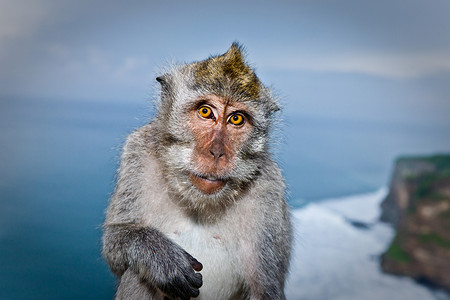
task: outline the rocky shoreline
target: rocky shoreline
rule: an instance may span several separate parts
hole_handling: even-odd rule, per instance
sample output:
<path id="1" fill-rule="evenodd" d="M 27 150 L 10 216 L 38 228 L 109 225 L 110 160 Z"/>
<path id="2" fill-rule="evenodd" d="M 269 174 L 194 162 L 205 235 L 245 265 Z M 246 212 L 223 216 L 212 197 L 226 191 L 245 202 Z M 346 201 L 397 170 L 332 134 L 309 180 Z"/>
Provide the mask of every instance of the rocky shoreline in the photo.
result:
<path id="1" fill-rule="evenodd" d="M 411 277 L 418 281 L 432 287 L 441 288 L 450 293 L 450 155 L 438 155 L 427 157 L 404 157 L 397 160 L 393 173 L 388 194 L 381 205 L 382 211 L 381 220 L 392 224 L 396 229 L 396 235 L 386 252 L 382 255 L 381 266 L 383 271 L 392 274 Z"/>

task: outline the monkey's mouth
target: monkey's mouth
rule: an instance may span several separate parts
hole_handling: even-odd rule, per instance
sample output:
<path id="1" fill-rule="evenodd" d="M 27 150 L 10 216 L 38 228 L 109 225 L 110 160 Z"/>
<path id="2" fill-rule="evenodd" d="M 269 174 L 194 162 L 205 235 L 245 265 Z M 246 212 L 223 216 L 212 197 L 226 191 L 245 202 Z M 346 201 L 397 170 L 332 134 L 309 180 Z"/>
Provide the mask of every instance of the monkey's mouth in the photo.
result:
<path id="1" fill-rule="evenodd" d="M 192 183 L 197 189 L 206 194 L 213 194 L 218 192 L 226 185 L 227 181 L 226 179 L 221 178 L 212 176 L 208 176 L 195 173 L 190 173 L 190 179 Z"/>

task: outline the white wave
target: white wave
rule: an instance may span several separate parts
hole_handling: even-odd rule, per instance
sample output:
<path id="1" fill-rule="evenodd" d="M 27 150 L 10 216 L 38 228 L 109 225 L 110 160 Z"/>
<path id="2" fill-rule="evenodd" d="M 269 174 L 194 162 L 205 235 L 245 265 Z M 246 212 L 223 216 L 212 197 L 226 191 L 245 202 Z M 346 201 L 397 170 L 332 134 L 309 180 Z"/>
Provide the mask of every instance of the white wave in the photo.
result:
<path id="1" fill-rule="evenodd" d="M 380 299 L 401 300 L 405 299 L 416 300 L 450 299 L 442 293 L 438 294 L 416 283 L 412 279 L 405 277 L 398 277 L 382 273 L 380 269 L 379 256 L 388 246 L 394 234 L 393 228 L 388 225 L 377 221 L 380 213 L 379 205 L 385 196 L 387 189 L 383 188 L 373 193 L 312 203 L 303 208 L 293 212 L 293 219 L 295 234 L 295 242 L 291 270 L 286 289 L 287 299 L 292 300 L 300 299 L 317 300 L 331 299 L 336 300 L 376 300 Z M 347 219 L 373 224 L 364 230 L 351 225 Z"/>

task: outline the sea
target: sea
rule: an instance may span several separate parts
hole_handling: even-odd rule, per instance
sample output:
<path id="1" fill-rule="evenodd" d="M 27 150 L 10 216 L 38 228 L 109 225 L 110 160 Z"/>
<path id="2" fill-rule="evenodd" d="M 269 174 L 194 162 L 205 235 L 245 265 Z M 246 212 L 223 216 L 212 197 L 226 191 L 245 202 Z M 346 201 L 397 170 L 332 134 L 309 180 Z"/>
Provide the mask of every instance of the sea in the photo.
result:
<path id="1" fill-rule="evenodd" d="M 101 256 L 101 227 L 108 202 L 113 190 L 122 145 L 128 134 L 151 119 L 153 115 L 152 103 L 146 100 L 126 102 L 36 98 L 30 97 L 0 96 L 0 299 L 113 299 L 116 281 Z M 444 292 L 419 285 L 411 279 L 384 274 L 379 268 L 379 258 L 388 245 L 394 233 L 390 225 L 378 222 L 379 204 L 386 194 L 393 165 L 397 156 L 431 154 L 450 151 L 449 129 L 405 123 L 378 123 L 371 121 L 321 118 L 316 116 L 285 114 L 273 134 L 275 142 L 271 144 L 271 150 L 282 168 L 288 187 L 288 201 L 291 206 L 296 237 L 293 258 L 286 292 L 288 299 L 348 299 L 450 299 Z"/>

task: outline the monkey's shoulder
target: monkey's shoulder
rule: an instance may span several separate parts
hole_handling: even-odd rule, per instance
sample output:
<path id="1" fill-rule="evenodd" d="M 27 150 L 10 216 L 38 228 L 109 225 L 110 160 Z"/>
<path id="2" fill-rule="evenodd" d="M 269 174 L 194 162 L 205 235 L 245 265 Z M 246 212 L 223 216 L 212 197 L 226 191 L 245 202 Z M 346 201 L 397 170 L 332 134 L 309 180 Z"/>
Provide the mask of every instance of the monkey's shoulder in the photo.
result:
<path id="1" fill-rule="evenodd" d="M 156 140 L 156 129 L 154 123 L 149 123 L 135 130 L 129 134 L 124 145 L 123 149 L 123 153 L 139 153 L 146 152 L 151 155 L 154 150 L 152 150 Z"/>
<path id="2" fill-rule="evenodd" d="M 276 195 L 277 198 L 284 200 L 286 185 L 283 177 L 282 172 L 277 163 L 273 159 L 268 158 L 265 163 L 259 170 L 260 174 L 254 182 L 252 188 L 254 191 L 252 192 L 260 197 L 264 197 L 268 196 L 268 195 L 272 197 Z"/>

